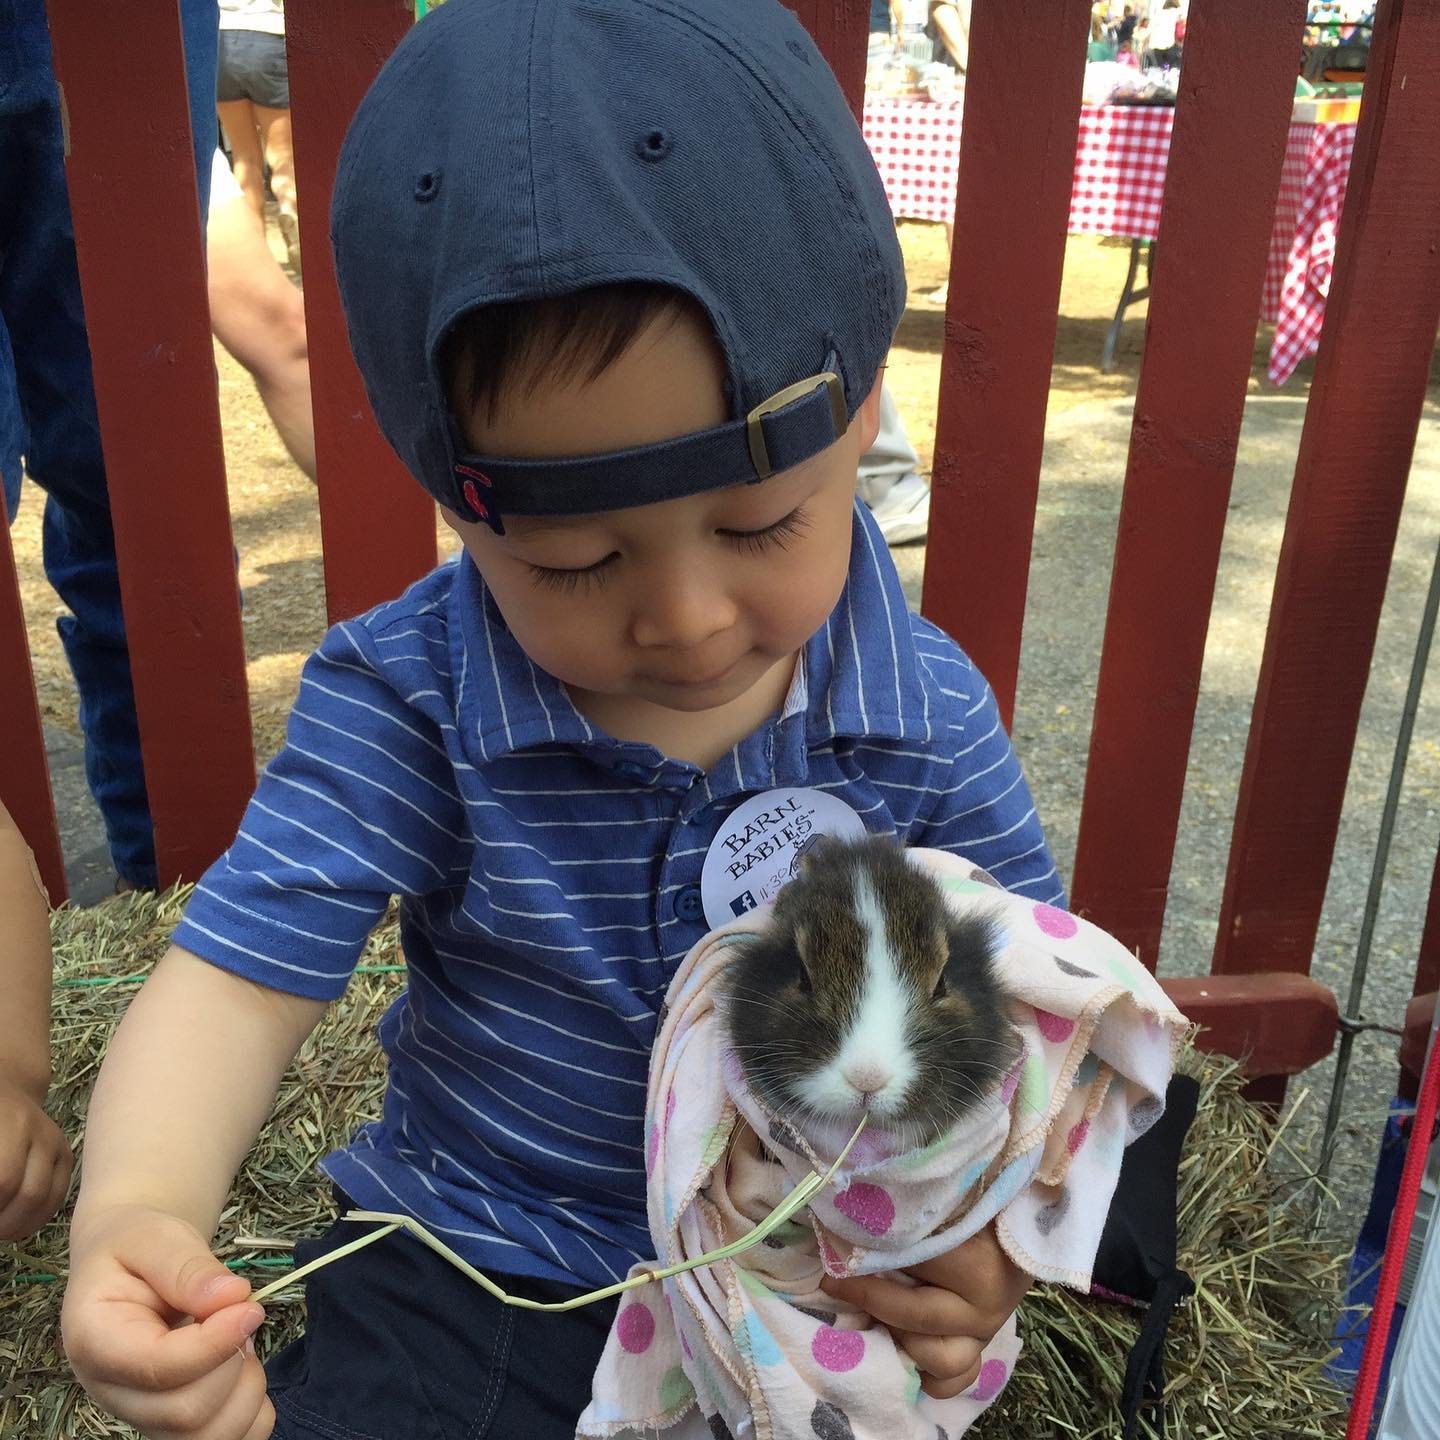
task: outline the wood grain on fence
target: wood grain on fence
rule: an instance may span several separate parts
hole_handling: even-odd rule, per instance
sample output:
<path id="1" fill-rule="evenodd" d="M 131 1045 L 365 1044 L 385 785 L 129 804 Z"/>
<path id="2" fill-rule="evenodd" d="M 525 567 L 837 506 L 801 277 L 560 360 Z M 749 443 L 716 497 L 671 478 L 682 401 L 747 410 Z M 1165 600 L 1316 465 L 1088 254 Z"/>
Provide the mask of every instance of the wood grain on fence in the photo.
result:
<path id="1" fill-rule="evenodd" d="M 1332 859 L 1353 748 L 1440 316 L 1440 0 L 1388 0 L 1379 11 L 1320 342 L 1275 585 L 1232 839 L 1213 969 L 1218 973 L 1309 969 Z"/>
<path id="2" fill-rule="evenodd" d="M 1091 5 L 1088 0 L 982 0 L 973 10 L 932 480 L 931 506 L 922 611 L 963 646 L 992 684 L 1007 728 L 1013 711 L 1073 174 Z"/>
<path id="3" fill-rule="evenodd" d="M 1173 129 L 1113 569 L 1072 889 L 1074 907 L 1135 950 L 1152 970 L 1156 964 L 1215 583 L 1250 369 L 1273 218 L 1292 111 L 1294 77 L 1305 13 L 1304 0 L 1258 5 L 1252 0 L 1204 0 L 1192 16 Z"/>

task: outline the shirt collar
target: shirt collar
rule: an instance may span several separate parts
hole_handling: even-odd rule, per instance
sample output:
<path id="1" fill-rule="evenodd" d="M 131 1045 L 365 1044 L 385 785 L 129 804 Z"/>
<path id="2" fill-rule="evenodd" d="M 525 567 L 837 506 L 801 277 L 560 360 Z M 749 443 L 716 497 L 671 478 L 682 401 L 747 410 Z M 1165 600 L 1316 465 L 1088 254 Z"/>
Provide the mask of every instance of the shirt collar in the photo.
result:
<path id="1" fill-rule="evenodd" d="M 744 740 L 716 766 L 717 777 L 731 772 L 737 789 L 799 783 L 806 775 L 808 747 L 836 737 L 931 740 L 937 724 L 923 680 L 906 600 L 886 545 L 866 506 L 856 500 L 848 579 L 834 612 L 804 647 L 780 716 Z M 472 560 L 461 554 L 451 595 L 452 663 L 462 744 L 475 764 L 488 763 L 518 750 L 557 743 L 620 755 L 641 768 L 659 772 L 667 763 L 652 746 L 613 739 L 581 716 L 561 684 L 529 659 L 511 634 Z"/>

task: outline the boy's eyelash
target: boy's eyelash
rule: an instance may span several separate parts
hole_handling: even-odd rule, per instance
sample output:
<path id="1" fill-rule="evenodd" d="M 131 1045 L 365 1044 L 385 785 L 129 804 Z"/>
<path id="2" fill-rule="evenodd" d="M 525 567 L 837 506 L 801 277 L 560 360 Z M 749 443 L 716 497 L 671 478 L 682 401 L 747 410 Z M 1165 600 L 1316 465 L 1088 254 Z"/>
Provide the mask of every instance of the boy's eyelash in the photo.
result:
<path id="1" fill-rule="evenodd" d="M 722 532 L 743 549 L 755 553 L 774 547 L 785 549 L 809 528 L 810 520 L 802 505 L 771 525 L 756 531 L 730 531 Z"/>
<path id="2" fill-rule="evenodd" d="M 802 505 L 768 527 L 753 531 L 723 531 L 719 532 L 739 547 L 751 553 L 759 553 L 773 547 L 785 549 L 809 528 L 810 521 Z M 616 552 L 590 566 L 578 569 L 562 569 L 530 565 L 533 583 L 567 594 L 604 585 L 613 561 L 619 558 Z"/>
<path id="3" fill-rule="evenodd" d="M 531 565 L 532 579 L 538 585 L 569 594 L 573 593 L 582 588 L 589 589 L 595 586 L 602 586 L 613 561 L 619 558 L 614 552 L 590 566 L 579 569 L 561 569 Z"/>

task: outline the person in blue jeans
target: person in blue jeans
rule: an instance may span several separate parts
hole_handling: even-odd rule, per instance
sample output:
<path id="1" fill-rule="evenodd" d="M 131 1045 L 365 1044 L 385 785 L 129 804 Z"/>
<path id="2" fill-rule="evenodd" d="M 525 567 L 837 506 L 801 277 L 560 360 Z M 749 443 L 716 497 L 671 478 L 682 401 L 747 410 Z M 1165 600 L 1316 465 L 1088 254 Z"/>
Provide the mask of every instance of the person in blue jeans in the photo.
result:
<path id="1" fill-rule="evenodd" d="M 13 521 L 20 501 L 21 469 L 47 494 L 43 538 L 46 575 L 70 613 L 59 617 L 58 630 L 78 688 L 88 782 L 102 813 L 116 873 L 124 885 L 151 889 L 157 882 L 153 832 L 145 788 L 108 493 L 66 183 L 60 109 L 43 0 L 0 0 L 0 466 L 7 522 Z M 218 39 L 218 0 L 179 0 L 202 219 L 205 214 L 217 131 L 214 105 Z"/>

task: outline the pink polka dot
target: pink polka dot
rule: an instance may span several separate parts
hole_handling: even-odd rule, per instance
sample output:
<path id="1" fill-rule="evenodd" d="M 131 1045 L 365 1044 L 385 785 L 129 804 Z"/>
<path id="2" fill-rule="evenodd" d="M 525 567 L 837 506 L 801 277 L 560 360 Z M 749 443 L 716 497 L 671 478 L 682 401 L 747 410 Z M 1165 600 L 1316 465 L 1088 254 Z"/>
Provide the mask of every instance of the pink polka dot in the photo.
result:
<path id="1" fill-rule="evenodd" d="M 1078 933 L 1079 927 L 1077 920 L 1069 913 L 1044 903 L 1036 904 L 1032 913 L 1038 928 L 1048 936 L 1058 939 L 1068 939 Z"/>
<path id="2" fill-rule="evenodd" d="M 836 1197 L 834 1203 L 836 1209 L 856 1223 L 870 1235 L 879 1236 L 885 1234 L 894 1222 L 896 1212 L 894 1201 L 885 1189 L 873 1184 L 857 1181 Z"/>
<path id="3" fill-rule="evenodd" d="M 1037 1025 L 1043 1037 L 1052 1044 L 1064 1041 L 1073 1033 L 1075 1026 L 1072 1020 L 1038 1008 L 1035 1012 Z"/>
<path id="4" fill-rule="evenodd" d="M 978 1379 L 971 1392 L 973 1398 L 981 1403 L 989 1401 L 999 1394 L 1008 1379 L 1008 1368 L 1002 1360 L 991 1359 L 983 1362 Z"/>
<path id="5" fill-rule="evenodd" d="M 618 1336 L 623 1347 L 628 1353 L 637 1354 L 645 1352 L 651 1344 L 655 1334 L 655 1320 L 649 1308 L 644 1303 L 632 1302 L 619 1312 L 616 1324 Z"/>
<path id="6" fill-rule="evenodd" d="M 820 1237 L 820 1249 L 825 1270 L 832 1275 L 839 1275 L 843 1273 L 844 1267 L 844 1262 L 826 1238 Z"/>
<path id="7" fill-rule="evenodd" d="M 652 1126 L 649 1131 L 646 1149 L 646 1170 L 647 1178 L 653 1175 L 658 1153 L 660 1135 L 658 1127 Z"/>
<path id="8" fill-rule="evenodd" d="M 1023 1056 L 1010 1071 L 1002 1085 L 1000 1095 L 1002 1104 L 1009 1106 L 1018 1088 L 1024 1063 Z"/>
<path id="9" fill-rule="evenodd" d="M 859 1365 L 864 1355 L 865 1344 L 863 1331 L 841 1330 L 828 1326 L 820 1326 L 812 1338 L 811 1347 L 813 1357 L 824 1369 L 837 1373 L 847 1372 Z"/>
<path id="10" fill-rule="evenodd" d="M 1067 1150 L 1073 1156 L 1082 1146 L 1088 1134 L 1089 1122 L 1084 1119 L 1072 1127 L 1067 1136 Z"/>
<path id="11" fill-rule="evenodd" d="M 667 1098 L 662 1124 L 662 1128 L 668 1132 L 668 1127 L 673 1117 L 677 1104 L 677 1094 L 672 1090 Z"/>

